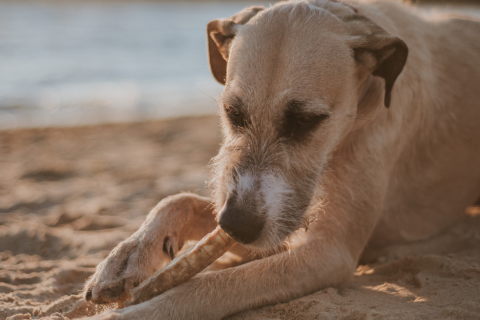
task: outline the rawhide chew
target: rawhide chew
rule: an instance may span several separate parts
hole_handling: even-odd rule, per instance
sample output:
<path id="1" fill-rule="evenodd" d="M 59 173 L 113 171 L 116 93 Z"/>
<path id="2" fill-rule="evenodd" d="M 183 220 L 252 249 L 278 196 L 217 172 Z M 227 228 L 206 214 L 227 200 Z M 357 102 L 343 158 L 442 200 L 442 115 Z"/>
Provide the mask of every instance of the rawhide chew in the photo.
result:
<path id="1" fill-rule="evenodd" d="M 207 235 L 192 248 L 182 255 L 176 258 L 168 265 L 160 270 L 143 282 L 136 288 L 132 290 L 132 300 L 125 302 L 126 306 L 138 304 L 148 300 L 187 281 L 210 265 L 232 247 L 236 243 L 218 226 L 213 232 Z"/>

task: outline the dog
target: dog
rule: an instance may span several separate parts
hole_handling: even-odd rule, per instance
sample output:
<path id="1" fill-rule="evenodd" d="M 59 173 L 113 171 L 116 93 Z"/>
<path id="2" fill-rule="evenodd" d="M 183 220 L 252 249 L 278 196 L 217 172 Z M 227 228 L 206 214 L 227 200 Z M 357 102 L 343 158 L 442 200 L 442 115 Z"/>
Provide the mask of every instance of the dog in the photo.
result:
<path id="1" fill-rule="evenodd" d="M 130 290 L 172 260 L 187 240 L 199 240 L 219 224 L 238 244 L 232 250 L 247 262 L 236 267 L 198 275 L 189 281 L 142 304 L 97 315 L 95 319 L 217 319 L 248 309 L 289 301 L 328 287 L 349 285 L 359 259 L 374 259 L 391 245 L 427 239 L 444 231 L 461 218 L 467 206 L 474 204 L 480 193 L 480 20 L 450 16 L 423 17 L 407 4 L 392 1 L 344 2 L 330 0 L 283 1 L 268 8 L 251 7 L 228 19 L 211 21 L 207 26 L 209 61 L 214 78 L 225 85 L 220 101 L 220 115 L 224 140 L 218 155 L 213 160 L 213 199 L 186 193 L 165 198 L 152 210 L 139 230 L 115 248 L 100 265 L 84 289 L 85 300 L 97 303 L 121 302 L 130 298 Z"/>

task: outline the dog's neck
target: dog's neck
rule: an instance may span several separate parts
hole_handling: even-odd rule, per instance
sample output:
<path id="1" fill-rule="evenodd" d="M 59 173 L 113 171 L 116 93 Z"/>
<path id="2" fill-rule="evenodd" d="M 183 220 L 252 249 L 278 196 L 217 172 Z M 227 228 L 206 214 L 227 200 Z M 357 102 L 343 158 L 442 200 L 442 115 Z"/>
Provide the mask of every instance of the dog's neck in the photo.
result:
<path id="1" fill-rule="evenodd" d="M 370 74 L 364 82 L 360 89 L 360 92 L 358 100 L 358 104 L 359 106 L 362 102 L 371 86 L 373 80 L 373 76 Z"/>

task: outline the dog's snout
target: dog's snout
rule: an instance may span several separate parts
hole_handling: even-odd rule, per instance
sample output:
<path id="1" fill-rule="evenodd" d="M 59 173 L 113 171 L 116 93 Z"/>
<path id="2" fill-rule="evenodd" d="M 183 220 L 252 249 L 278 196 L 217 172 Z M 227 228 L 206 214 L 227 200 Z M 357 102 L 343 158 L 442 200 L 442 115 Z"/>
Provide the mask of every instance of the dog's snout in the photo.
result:
<path id="1" fill-rule="evenodd" d="M 243 208 L 231 200 L 228 200 L 220 213 L 219 224 L 223 230 L 235 240 L 241 243 L 246 244 L 254 242 L 259 237 L 264 225 L 264 220 L 251 209 Z"/>

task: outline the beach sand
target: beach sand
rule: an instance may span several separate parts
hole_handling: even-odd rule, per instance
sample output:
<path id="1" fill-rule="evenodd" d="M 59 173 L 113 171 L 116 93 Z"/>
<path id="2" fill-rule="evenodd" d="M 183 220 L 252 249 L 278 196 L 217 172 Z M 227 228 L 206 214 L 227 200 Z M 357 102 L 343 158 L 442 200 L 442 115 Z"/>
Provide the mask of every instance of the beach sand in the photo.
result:
<path id="1" fill-rule="evenodd" d="M 83 301 L 80 294 L 85 281 L 116 244 L 127 237 L 139 227 L 149 210 L 163 197 L 182 191 L 190 191 L 205 195 L 210 193 L 205 184 L 209 177 L 208 163 L 218 150 L 220 139 L 218 121 L 215 116 L 169 120 L 143 123 L 106 125 L 72 128 L 26 129 L 0 132 L 0 319 L 75 319 L 100 312 L 113 306 L 97 306 Z M 373 264 L 359 266 L 350 286 L 343 288 L 328 288 L 291 302 L 243 312 L 229 317 L 236 320 L 302 319 L 480 319 L 480 208 L 470 207 L 464 220 L 445 233 L 429 241 L 395 247 Z"/>

